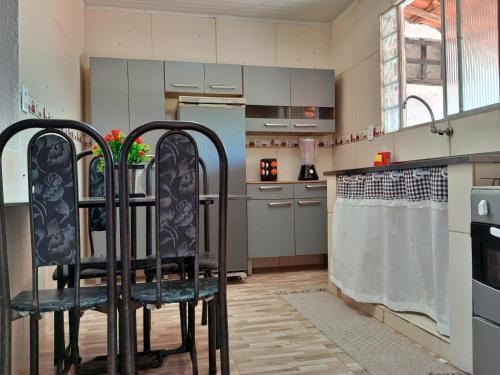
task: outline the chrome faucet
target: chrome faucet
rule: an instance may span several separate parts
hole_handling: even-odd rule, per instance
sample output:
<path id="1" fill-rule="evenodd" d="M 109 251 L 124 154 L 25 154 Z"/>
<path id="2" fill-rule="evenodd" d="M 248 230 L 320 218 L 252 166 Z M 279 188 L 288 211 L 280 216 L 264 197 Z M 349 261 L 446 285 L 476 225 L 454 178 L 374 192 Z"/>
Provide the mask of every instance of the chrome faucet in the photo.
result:
<path id="1" fill-rule="evenodd" d="M 445 134 L 450 137 L 453 133 L 453 128 L 450 126 L 445 129 L 440 129 L 436 127 L 434 114 L 430 106 L 425 100 L 418 96 L 414 95 L 410 95 L 406 97 L 407 98 L 403 101 L 402 108 L 406 110 L 408 100 L 410 99 L 414 99 L 419 101 L 423 104 L 425 105 L 429 112 L 431 117 L 431 133 L 441 135 Z"/>

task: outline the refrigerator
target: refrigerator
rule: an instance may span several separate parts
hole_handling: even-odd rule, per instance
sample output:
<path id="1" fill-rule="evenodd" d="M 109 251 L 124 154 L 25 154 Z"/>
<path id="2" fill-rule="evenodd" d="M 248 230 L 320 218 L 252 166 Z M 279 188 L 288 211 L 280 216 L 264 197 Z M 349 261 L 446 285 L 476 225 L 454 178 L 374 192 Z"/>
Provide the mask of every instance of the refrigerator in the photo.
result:
<path id="1" fill-rule="evenodd" d="M 229 170 L 228 181 L 228 194 L 246 195 L 246 159 L 245 136 L 245 107 L 243 98 L 201 97 L 180 97 L 177 112 L 177 119 L 184 121 L 192 121 L 200 123 L 215 131 L 221 140 L 226 150 Z M 247 236 L 247 207 L 246 200 L 228 200 L 227 233 L 227 268 L 229 273 L 242 272 L 247 273 L 248 263 Z M 191 132 L 198 146 L 199 156 L 206 162 L 209 184 L 209 193 L 218 195 L 219 173 L 219 161 L 217 151 L 209 139 L 199 133 Z M 218 230 L 219 226 L 218 207 L 218 200 L 215 204 L 208 206 L 210 211 L 210 251 L 216 255 L 218 248 Z M 200 248 L 203 249 L 203 219 L 201 214 L 200 221 Z"/>

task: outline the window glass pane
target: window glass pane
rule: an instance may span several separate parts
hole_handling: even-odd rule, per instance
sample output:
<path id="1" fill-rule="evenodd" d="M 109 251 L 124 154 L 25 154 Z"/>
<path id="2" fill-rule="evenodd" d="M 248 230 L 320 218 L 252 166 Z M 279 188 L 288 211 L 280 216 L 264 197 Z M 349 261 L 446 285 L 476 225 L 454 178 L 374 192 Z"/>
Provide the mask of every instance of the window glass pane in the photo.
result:
<path id="1" fill-rule="evenodd" d="M 384 111 L 384 130 L 387 134 L 389 132 L 393 132 L 399 130 L 399 124 L 400 120 L 399 113 L 399 108 L 397 107 L 392 109 Z"/>
<path id="2" fill-rule="evenodd" d="M 397 34 L 393 34 L 383 40 L 383 51 L 384 61 L 386 61 L 392 59 L 397 56 L 398 48 L 398 41 Z"/>
<path id="3" fill-rule="evenodd" d="M 458 62 L 457 27 L 457 9 L 456 4 L 457 0 L 444 0 L 445 12 L 446 36 L 445 35 L 446 49 L 446 62 L 447 110 L 448 114 L 454 114 L 459 112 L 459 85 Z"/>
<path id="4" fill-rule="evenodd" d="M 397 31 L 397 17 L 396 8 L 393 8 L 388 11 L 382 16 L 382 36 L 383 38 Z"/>
<path id="5" fill-rule="evenodd" d="M 390 84 L 398 81 L 398 62 L 399 62 L 398 58 L 396 58 L 391 60 L 384 63 L 384 85 L 388 85 Z"/>
<path id="6" fill-rule="evenodd" d="M 436 119 L 443 119 L 443 105 L 444 99 L 443 92 L 441 42 L 441 9 L 439 1 L 406 0 L 403 4 L 405 56 L 404 73 L 405 80 L 403 86 L 404 96 L 415 95 L 426 101 L 434 113 Z M 409 126 L 430 122 L 430 115 L 427 109 L 418 100 L 408 100 L 404 117 L 404 126 Z"/>
<path id="7" fill-rule="evenodd" d="M 461 5 L 462 59 L 463 105 L 465 110 L 476 108 L 499 102 L 499 75 L 498 44 L 498 0 L 462 0 Z"/>
<path id="8" fill-rule="evenodd" d="M 389 86 L 386 86 L 384 90 L 384 108 L 388 108 L 396 106 L 399 104 L 399 82 L 398 84 L 397 82 Z"/>

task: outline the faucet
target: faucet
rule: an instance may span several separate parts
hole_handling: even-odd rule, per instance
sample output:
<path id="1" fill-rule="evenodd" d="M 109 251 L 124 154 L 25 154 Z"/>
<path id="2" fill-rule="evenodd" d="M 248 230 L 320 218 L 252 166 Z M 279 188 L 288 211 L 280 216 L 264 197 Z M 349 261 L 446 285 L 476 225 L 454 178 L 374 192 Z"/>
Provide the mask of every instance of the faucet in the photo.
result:
<path id="1" fill-rule="evenodd" d="M 431 117 L 431 133 L 441 135 L 445 134 L 450 137 L 453 133 L 453 128 L 450 126 L 445 129 L 440 129 L 436 127 L 434 114 L 430 106 L 425 100 L 418 96 L 414 95 L 410 95 L 406 97 L 407 98 L 403 101 L 402 108 L 406 110 L 408 100 L 410 99 L 414 99 L 419 101 L 425 105 L 429 112 Z"/>

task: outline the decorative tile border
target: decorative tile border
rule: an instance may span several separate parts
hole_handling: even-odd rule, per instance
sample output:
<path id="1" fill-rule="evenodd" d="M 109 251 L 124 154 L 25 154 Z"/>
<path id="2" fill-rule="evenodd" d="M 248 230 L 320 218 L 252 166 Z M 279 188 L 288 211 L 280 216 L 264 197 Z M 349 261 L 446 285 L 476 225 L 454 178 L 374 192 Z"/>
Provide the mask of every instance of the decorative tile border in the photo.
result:
<path id="1" fill-rule="evenodd" d="M 271 138 L 267 137 L 251 136 L 247 136 L 245 144 L 246 144 L 246 148 L 299 148 L 299 137 L 279 137 Z M 318 148 L 328 148 L 333 147 L 333 143 L 330 137 L 309 137 L 315 139 L 317 144 Z"/>
<path id="2" fill-rule="evenodd" d="M 345 135 L 334 138 L 334 146 L 339 146 L 356 142 L 368 140 L 369 136 L 370 127 L 365 129 L 361 130 L 345 134 Z M 378 137 L 384 134 L 383 129 L 381 125 L 373 126 L 373 137 Z"/>

